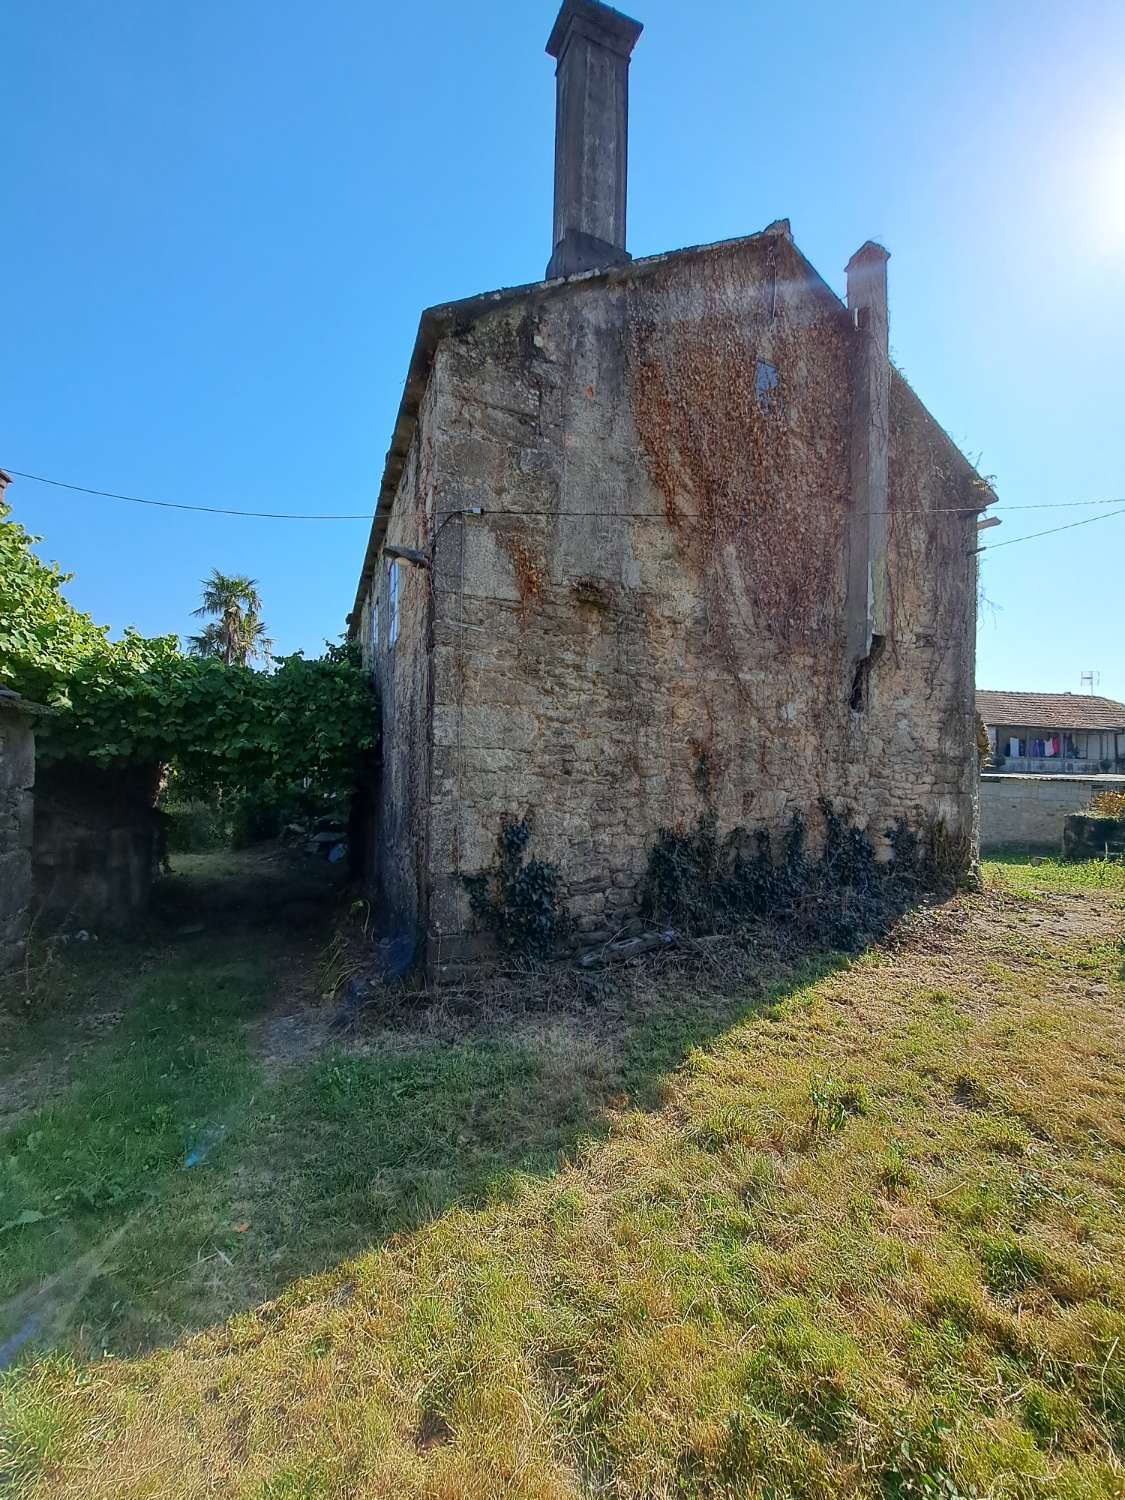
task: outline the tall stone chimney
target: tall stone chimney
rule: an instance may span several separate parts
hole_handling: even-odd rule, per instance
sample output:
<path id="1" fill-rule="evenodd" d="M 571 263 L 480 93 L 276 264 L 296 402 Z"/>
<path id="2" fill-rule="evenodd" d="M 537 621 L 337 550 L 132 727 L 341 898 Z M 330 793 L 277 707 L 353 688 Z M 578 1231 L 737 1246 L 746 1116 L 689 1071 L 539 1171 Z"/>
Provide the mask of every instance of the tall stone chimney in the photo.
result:
<path id="1" fill-rule="evenodd" d="M 851 427 L 850 440 L 851 504 L 847 620 L 849 650 L 853 662 L 866 662 L 889 630 L 886 567 L 889 492 L 888 471 L 890 371 L 888 341 L 887 250 L 869 240 L 853 255 L 847 266 L 847 305 L 854 327 L 851 361 Z"/>
<path id="2" fill-rule="evenodd" d="M 596 0 L 564 0 L 545 50 L 557 60 L 557 93 L 553 253 L 545 275 L 553 278 L 626 261 L 626 212 L 629 61 L 643 25 Z"/>

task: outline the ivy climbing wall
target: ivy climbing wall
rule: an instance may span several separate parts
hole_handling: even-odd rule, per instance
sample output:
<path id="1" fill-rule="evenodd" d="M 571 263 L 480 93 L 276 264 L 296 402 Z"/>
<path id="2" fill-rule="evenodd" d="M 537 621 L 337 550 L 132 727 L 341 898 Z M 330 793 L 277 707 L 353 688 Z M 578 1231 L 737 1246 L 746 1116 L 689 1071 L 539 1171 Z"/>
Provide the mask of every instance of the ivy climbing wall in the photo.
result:
<path id="1" fill-rule="evenodd" d="M 436 345 L 412 447 L 391 515 L 389 538 L 429 549 L 432 568 L 410 571 L 410 617 L 400 616 L 397 662 L 384 662 L 385 818 L 398 820 L 396 838 L 384 840 L 391 898 L 415 877 L 413 906 L 433 966 L 454 965 L 480 951 L 461 878 L 489 865 L 504 816 L 531 819 L 530 854 L 558 866 L 578 942 L 611 932 L 631 911 L 656 833 L 713 809 L 721 827 L 782 831 L 799 811 L 816 839 L 819 798 L 828 797 L 883 850 L 885 829 L 900 816 L 919 826 L 939 819 L 968 843 L 974 830 L 976 765 L 972 704 L 977 477 L 899 376 L 892 377 L 886 572 L 889 626 L 859 678 L 846 642 L 852 320 L 782 229 L 729 244 L 646 261 L 591 278 L 532 288 L 454 326 Z M 386 714 L 387 688 L 396 697 L 397 730 Z"/>

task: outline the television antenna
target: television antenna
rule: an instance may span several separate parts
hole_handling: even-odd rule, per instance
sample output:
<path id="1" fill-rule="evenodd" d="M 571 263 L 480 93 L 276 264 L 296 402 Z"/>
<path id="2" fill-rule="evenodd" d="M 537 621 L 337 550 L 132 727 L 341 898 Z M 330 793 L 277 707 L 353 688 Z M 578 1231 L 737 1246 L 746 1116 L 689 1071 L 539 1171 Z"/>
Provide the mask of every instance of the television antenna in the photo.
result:
<path id="1" fill-rule="evenodd" d="M 1100 672 L 1090 670 L 1081 673 L 1080 680 L 1082 688 L 1092 694 L 1100 683 Z"/>

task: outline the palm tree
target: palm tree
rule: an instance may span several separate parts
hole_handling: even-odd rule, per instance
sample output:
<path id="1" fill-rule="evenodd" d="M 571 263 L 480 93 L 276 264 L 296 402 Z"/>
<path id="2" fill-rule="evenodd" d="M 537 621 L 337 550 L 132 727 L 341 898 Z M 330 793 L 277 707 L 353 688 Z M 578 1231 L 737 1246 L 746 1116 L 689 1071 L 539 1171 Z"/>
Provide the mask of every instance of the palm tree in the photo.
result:
<path id="1" fill-rule="evenodd" d="M 213 616 L 198 635 L 189 637 L 189 652 L 196 656 L 221 658 L 227 665 L 248 665 L 254 658 L 263 658 L 268 665 L 273 642 L 265 634 L 266 628 L 260 617 L 261 601 L 257 581 L 243 575 L 225 575 L 214 569 L 209 578 L 203 581 L 202 606 L 193 612 L 196 617 Z"/>

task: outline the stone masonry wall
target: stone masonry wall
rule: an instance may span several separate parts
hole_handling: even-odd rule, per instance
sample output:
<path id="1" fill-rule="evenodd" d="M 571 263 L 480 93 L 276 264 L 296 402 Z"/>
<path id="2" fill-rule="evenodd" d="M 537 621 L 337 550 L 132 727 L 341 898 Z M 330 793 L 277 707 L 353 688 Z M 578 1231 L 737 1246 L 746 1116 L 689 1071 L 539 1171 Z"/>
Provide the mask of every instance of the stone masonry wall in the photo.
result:
<path id="1" fill-rule="evenodd" d="M 432 761 L 426 765 L 424 695 L 413 656 L 424 639 L 422 598 L 410 594 L 415 643 L 404 647 L 402 619 L 393 683 L 415 682 L 410 735 L 385 730 L 388 755 L 429 791 L 425 822 L 389 860 L 413 859 L 424 872 L 414 910 L 427 931 L 431 966 L 453 963 L 478 949 L 459 876 L 489 865 L 504 815 L 533 817 L 532 855 L 558 864 L 582 940 L 610 931 L 633 910 L 651 844 L 661 826 L 690 824 L 712 807 L 723 833 L 740 825 L 781 835 L 799 812 L 819 837 L 818 798 L 828 796 L 886 852 L 885 829 L 899 815 L 917 824 L 940 817 L 968 846 L 975 832 L 976 757 L 972 698 L 976 547 L 967 464 L 897 375 L 892 386 L 888 560 L 892 628 L 859 681 L 843 634 L 848 518 L 849 318 L 784 235 L 764 235 L 721 251 L 677 256 L 637 277 L 594 278 L 536 291 L 442 340 L 391 523 L 391 540 L 433 543 L 433 575 L 403 569 L 432 612 Z M 403 810 L 413 794 L 397 772 Z"/>
<path id="2" fill-rule="evenodd" d="M 1064 819 L 1069 814 L 1082 812 L 1096 792 L 1125 790 L 1125 778 L 1105 775 L 1085 777 L 1068 775 L 1048 776 L 1040 774 L 985 774 L 981 777 L 980 798 L 980 837 L 982 850 L 1031 851 L 1061 852 Z"/>
<path id="3" fill-rule="evenodd" d="M 41 767 L 37 778 L 33 859 L 35 907 L 49 925 L 106 930 L 126 929 L 147 912 L 154 871 L 155 802 L 158 780 L 157 768 L 133 765 L 105 770 L 88 761 L 65 761 Z"/>
<path id="4" fill-rule="evenodd" d="M 35 740 L 31 721 L 0 695 L 0 972 L 19 963 L 23 955 L 29 922 L 32 887 L 33 788 L 35 777 Z"/>
<path id="5" fill-rule="evenodd" d="M 432 602 L 430 574 L 408 564 L 394 565 L 382 558 L 361 609 L 358 634 L 366 663 L 372 670 L 380 705 L 381 732 L 378 783 L 374 797 L 373 866 L 377 875 L 380 923 L 414 937 L 425 928 L 430 761 L 431 690 L 430 645 Z M 424 401 L 413 443 L 401 476 L 386 541 L 425 552 L 433 527 L 434 497 L 428 446 L 436 387 L 432 385 Z M 397 639 L 391 644 L 391 566 L 397 571 Z"/>

